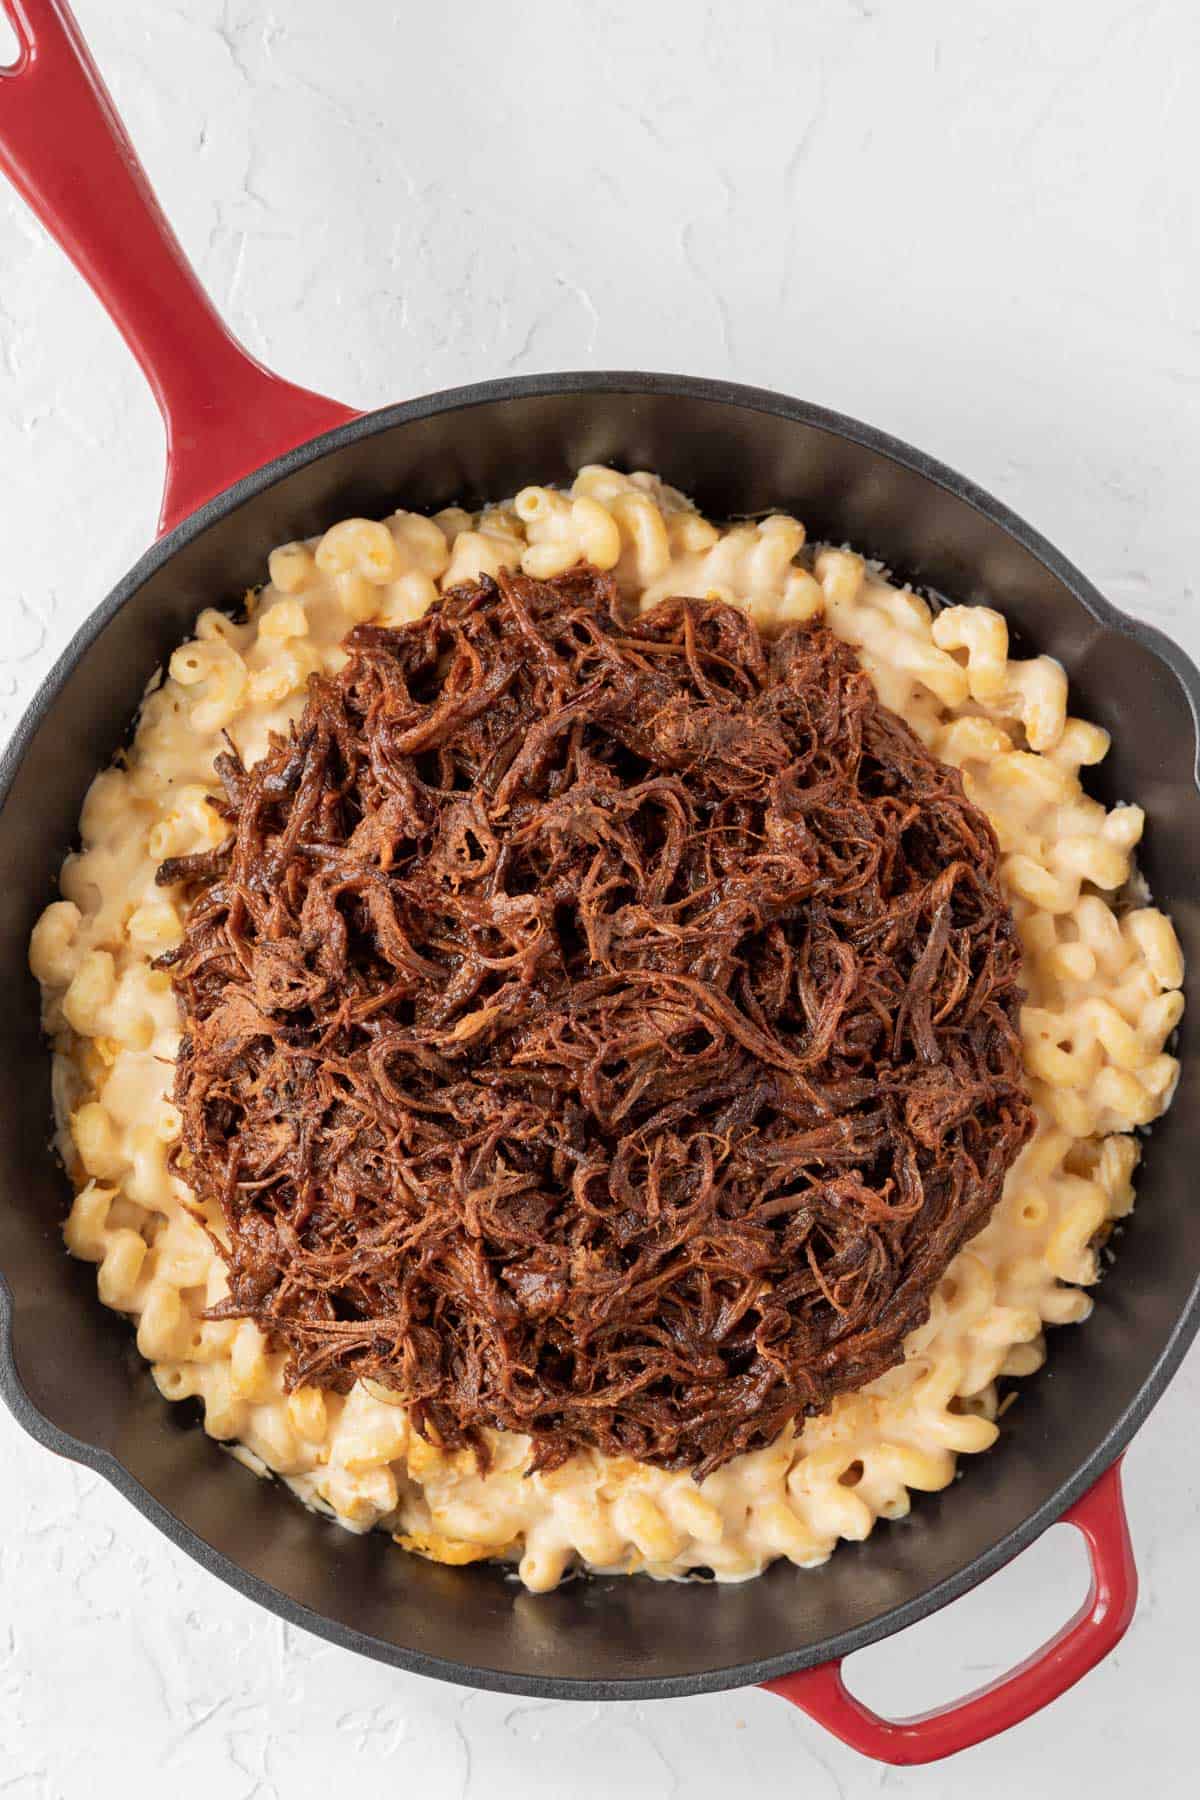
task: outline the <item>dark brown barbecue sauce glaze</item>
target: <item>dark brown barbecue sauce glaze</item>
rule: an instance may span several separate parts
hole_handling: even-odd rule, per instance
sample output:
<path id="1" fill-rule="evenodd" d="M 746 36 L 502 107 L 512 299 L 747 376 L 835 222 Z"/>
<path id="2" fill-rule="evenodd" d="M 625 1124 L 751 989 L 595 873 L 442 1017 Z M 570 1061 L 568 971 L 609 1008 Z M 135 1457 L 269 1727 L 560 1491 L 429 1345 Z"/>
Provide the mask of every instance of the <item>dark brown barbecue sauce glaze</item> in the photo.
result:
<path id="1" fill-rule="evenodd" d="M 253 1318 L 288 1357 L 287 1379 L 340 1389 L 370 1376 L 408 1401 L 416 1428 L 446 1449 L 472 1444 L 486 1465 L 485 1425 L 531 1434 L 534 1467 L 553 1468 L 582 1445 L 702 1476 L 895 1365 L 952 1256 L 987 1220 L 1032 1122 L 1017 1032 L 1020 960 L 990 825 L 946 767 L 880 701 L 852 653 L 821 624 L 793 628 L 771 643 L 733 606 L 677 598 L 631 619 L 610 579 L 585 566 L 550 582 L 510 574 L 455 589 L 412 625 L 354 630 L 341 674 L 312 680 L 303 717 L 249 770 L 231 750 L 217 761 L 231 837 L 215 852 L 164 863 L 158 880 L 183 884 L 191 903 L 184 942 L 168 958 L 186 1029 L 174 1089 L 184 1124 L 176 1171 L 224 1216 L 229 1295 L 209 1316 Z"/>

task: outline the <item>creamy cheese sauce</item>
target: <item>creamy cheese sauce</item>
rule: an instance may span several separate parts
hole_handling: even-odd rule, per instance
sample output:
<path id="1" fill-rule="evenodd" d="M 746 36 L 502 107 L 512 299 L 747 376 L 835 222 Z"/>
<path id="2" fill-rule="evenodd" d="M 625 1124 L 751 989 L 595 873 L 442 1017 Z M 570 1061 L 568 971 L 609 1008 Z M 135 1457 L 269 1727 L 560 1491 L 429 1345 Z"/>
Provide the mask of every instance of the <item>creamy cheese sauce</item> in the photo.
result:
<path id="1" fill-rule="evenodd" d="M 655 476 L 590 467 L 564 492 L 536 487 L 484 512 L 341 521 L 320 538 L 274 551 L 265 588 L 248 597 L 245 623 L 208 610 L 144 703 L 133 744 L 90 788 L 60 891 L 34 930 L 30 954 L 54 1051 L 58 1140 L 77 1192 L 65 1232 L 70 1251 L 97 1264 L 100 1299 L 135 1320 L 138 1343 L 164 1396 L 202 1400 L 206 1428 L 259 1473 L 276 1472 L 306 1501 L 355 1531 L 384 1527 L 405 1547 L 450 1563 L 510 1558 L 528 1588 L 550 1589 L 573 1567 L 671 1577 L 706 1568 L 725 1581 L 750 1578 L 780 1555 L 806 1567 L 910 1508 L 910 1491 L 944 1488 L 960 1454 L 986 1450 L 997 1436 L 997 1378 L 1030 1374 L 1045 1360 L 1044 1327 L 1085 1318 L 1103 1232 L 1133 1206 L 1134 1130 L 1165 1110 L 1179 1071 L 1166 1046 L 1182 1012 L 1182 957 L 1170 921 L 1153 906 L 1126 904 L 1144 816 L 1133 804 L 1107 810 L 1083 793 L 1078 771 L 1105 755 L 1108 734 L 1068 714 L 1066 676 L 1049 657 L 1010 660 L 1004 619 L 986 607 L 932 609 L 849 550 L 807 548 L 802 524 L 783 515 L 719 529 Z M 509 565 L 547 579 L 583 558 L 614 572 L 628 600 L 644 609 L 670 593 L 720 598 L 748 609 L 765 632 L 819 616 L 855 650 L 881 696 L 941 759 L 954 765 L 999 835 L 1002 879 L 1019 927 L 1028 999 L 1022 1014 L 1023 1053 L 1039 1120 L 989 1224 L 952 1263 L 900 1366 L 763 1450 L 738 1457 L 701 1483 L 626 1459 L 577 1453 L 557 1472 L 527 1476 L 528 1440 L 492 1432 L 493 1466 L 481 1476 L 470 1453 L 444 1454 L 411 1430 L 404 1407 L 369 1382 L 344 1397 L 308 1387 L 285 1393 L 282 1362 L 252 1321 L 206 1321 L 204 1311 L 227 1292 L 224 1266 L 166 1158 L 180 1124 L 170 1098 L 180 1025 L 169 977 L 151 963 L 183 933 L 182 894 L 154 884 L 160 861 L 218 843 L 226 830 L 206 802 L 225 732 L 249 764 L 303 707 L 309 674 L 343 666 L 342 638 L 359 621 L 396 624 L 418 617 L 444 588 Z"/>

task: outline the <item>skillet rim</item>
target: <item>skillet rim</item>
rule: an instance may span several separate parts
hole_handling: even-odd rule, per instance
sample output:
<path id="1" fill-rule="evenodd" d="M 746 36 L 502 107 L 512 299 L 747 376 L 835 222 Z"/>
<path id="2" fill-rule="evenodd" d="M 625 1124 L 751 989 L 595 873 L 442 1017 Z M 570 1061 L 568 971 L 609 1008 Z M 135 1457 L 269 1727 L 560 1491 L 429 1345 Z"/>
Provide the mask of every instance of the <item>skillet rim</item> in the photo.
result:
<path id="1" fill-rule="evenodd" d="M 287 1622 L 356 1653 L 414 1673 L 471 1688 L 542 1698 L 632 1701 L 687 1696 L 761 1683 L 854 1653 L 934 1614 L 996 1573 L 1061 1517 L 1119 1457 L 1161 1396 L 1200 1328 L 1200 1278 L 1195 1282 L 1159 1356 L 1133 1399 L 1070 1477 L 1024 1521 L 956 1572 L 873 1620 L 803 1650 L 678 1677 L 642 1676 L 620 1681 L 517 1675 L 407 1650 L 312 1611 L 213 1548 L 143 1487 L 116 1456 L 55 1426 L 32 1402 L 18 1374 L 13 1346 L 11 1289 L 0 1270 L 0 1395 L 25 1431 L 44 1447 L 103 1476 L 171 1542 L 211 1574 Z M 362 414 L 273 459 L 212 498 L 148 549 L 81 625 L 42 681 L 0 756 L 0 809 L 4 806 L 25 752 L 69 675 L 131 595 L 211 525 L 298 470 L 344 447 L 422 418 L 515 399 L 591 394 L 665 395 L 762 412 L 837 436 L 879 454 L 964 502 L 1040 562 L 1099 624 L 1142 644 L 1177 679 L 1192 712 L 1194 780 L 1200 791 L 1200 672 L 1182 649 L 1156 627 L 1131 618 L 1103 597 L 1077 567 L 1019 515 L 952 468 L 892 435 L 841 413 L 768 390 L 718 379 L 633 371 L 569 371 L 489 381 L 438 391 Z"/>

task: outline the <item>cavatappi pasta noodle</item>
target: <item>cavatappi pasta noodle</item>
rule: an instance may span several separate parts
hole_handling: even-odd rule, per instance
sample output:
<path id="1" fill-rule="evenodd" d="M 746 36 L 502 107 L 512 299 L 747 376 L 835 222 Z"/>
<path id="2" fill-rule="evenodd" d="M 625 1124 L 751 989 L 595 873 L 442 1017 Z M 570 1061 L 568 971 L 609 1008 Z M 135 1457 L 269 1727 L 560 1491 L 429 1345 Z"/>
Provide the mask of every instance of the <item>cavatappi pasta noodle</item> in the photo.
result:
<path id="1" fill-rule="evenodd" d="M 138 1345 L 168 1399 L 199 1398 L 208 1432 L 356 1532 L 385 1527 L 404 1546 L 447 1562 L 511 1558 L 528 1588 L 550 1589 L 574 1566 L 669 1577 L 702 1567 L 729 1581 L 753 1576 L 779 1555 L 806 1567 L 910 1508 L 910 1492 L 948 1485 L 959 1454 L 983 1451 L 996 1439 L 997 1377 L 1031 1374 L 1044 1360 L 1044 1327 L 1084 1319 L 1105 1229 L 1131 1209 L 1138 1144 L 1132 1132 L 1165 1110 L 1178 1070 L 1166 1046 L 1181 1015 L 1182 956 L 1170 921 L 1152 906 L 1123 904 L 1144 816 L 1135 804 L 1106 809 L 1083 793 L 1078 771 L 1105 756 L 1107 733 L 1068 714 L 1066 676 L 1051 659 L 1010 660 L 1004 619 L 985 607 L 932 608 L 845 549 L 806 549 L 803 525 L 783 515 L 719 529 L 655 476 L 585 467 L 566 493 L 535 486 L 486 511 L 341 521 L 319 538 L 278 548 L 241 624 L 209 609 L 145 702 L 131 749 L 92 783 L 81 817 L 81 849 L 64 864 L 60 894 L 38 921 L 29 951 L 53 1045 L 59 1140 L 77 1191 L 65 1232 L 70 1251 L 97 1264 L 100 1299 L 136 1321 Z M 882 697 L 963 780 L 996 829 L 1025 964 L 1024 1055 L 1039 1120 L 990 1223 L 953 1262 L 901 1366 L 764 1450 L 739 1457 L 702 1482 L 626 1460 L 579 1453 L 557 1472 L 526 1477 L 526 1439 L 495 1433 L 490 1473 L 421 1439 L 386 1391 L 364 1381 L 345 1398 L 306 1386 L 285 1395 L 279 1357 L 253 1322 L 206 1322 L 203 1311 L 226 1293 L 223 1264 L 189 1210 L 192 1196 L 166 1163 L 180 1121 L 169 1099 L 180 1026 L 169 978 L 150 963 L 181 936 L 180 894 L 154 885 L 159 862 L 218 842 L 225 829 L 206 804 L 224 732 L 249 763 L 302 707 L 309 674 L 342 666 L 341 638 L 358 621 L 411 621 L 446 587 L 508 565 L 548 579 L 584 558 L 609 571 L 642 609 L 671 593 L 718 597 L 748 608 L 764 630 L 818 616 L 855 649 Z"/>

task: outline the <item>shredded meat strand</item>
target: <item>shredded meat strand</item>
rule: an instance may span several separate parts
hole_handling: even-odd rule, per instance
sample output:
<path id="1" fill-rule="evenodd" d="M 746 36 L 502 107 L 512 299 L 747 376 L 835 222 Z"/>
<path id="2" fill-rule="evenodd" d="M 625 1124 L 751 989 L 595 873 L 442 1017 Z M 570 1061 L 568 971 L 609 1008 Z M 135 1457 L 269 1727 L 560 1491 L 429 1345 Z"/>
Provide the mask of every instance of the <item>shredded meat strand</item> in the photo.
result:
<path id="1" fill-rule="evenodd" d="M 230 1293 L 208 1316 L 253 1319 L 287 1355 L 286 1380 L 341 1390 L 369 1376 L 406 1401 L 417 1430 L 444 1448 L 472 1446 L 486 1467 L 485 1426 L 530 1434 L 535 1468 L 551 1469 L 581 1446 L 704 1475 L 894 1366 L 954 1253 L 986 1223 L 1032 1120 L 1016 1030 L 1020 962 L 991 828 L 961 784 L 878 699 L 852 653 L 819 624 L 792 629 L 770 644 L 736 608 L 677 598 L 627 618 L 612 580 L 585 566 L 549 582 L 510 574 L 457 588 L 412 625 L 355 629 L 341 673 L 312 680 L 302 718 L 249 769 L 231 748 L 217 760 L 231 837 L 216 851 L 163 863 L 158 881 L 184 885 L 191 902 L 185 936 L 169 965 L 186 1026 L 174 1086 L 184 1125 L 174 1165 L 212 1217 Z"/>

